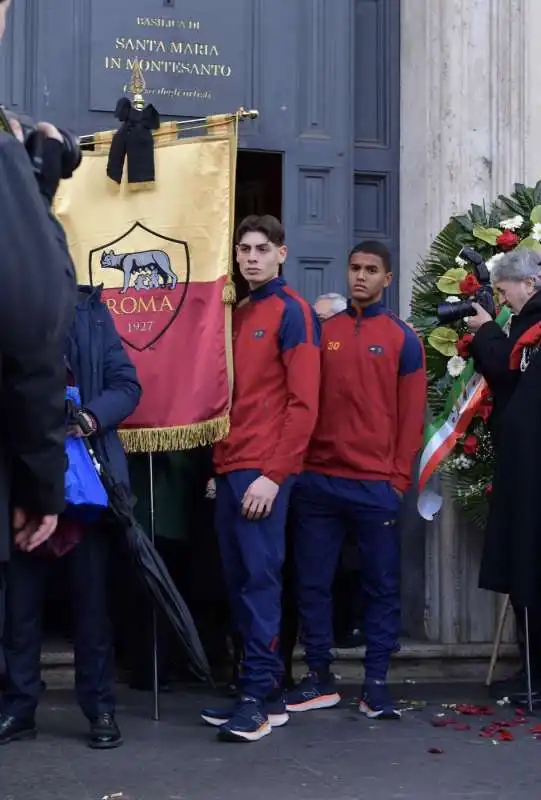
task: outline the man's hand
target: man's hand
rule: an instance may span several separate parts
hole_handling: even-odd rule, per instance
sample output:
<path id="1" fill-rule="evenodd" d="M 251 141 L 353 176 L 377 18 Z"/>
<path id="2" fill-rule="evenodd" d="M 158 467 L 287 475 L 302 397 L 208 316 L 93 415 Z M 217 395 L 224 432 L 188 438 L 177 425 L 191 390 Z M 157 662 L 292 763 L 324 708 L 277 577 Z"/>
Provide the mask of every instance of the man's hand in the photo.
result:
<path id="1" fill-rule="evenodd" d="M 242 500 L 242 513 L 247 519 L 255 521 L 269 516 L 274 501 L 279 491 L 279 486 L 271 480 L 264 476 L 260 476 L 249 486 Z"/>
<path id="2" fill-rule="evenodd" d="M 13 526 L 15 533 L 15 542 L 17 547 L 24 552 L 31 552 L 47 541 L 53 534 L 57 528 L 58 520 L 58 515 L 33 515 L 20 508 L 15 508 L 13 514 Z"/>
<path id="3" fill-rule="evenodd" d="M 24 143 L 24 135 L 22 127 L 20 123 L 16 118 L 13 117 L 9 119 L 9 123 L 13 133 L 19 142 Z"/>
<path id="4" fill-rule="evenodd" d="M 484 325 L 488 322 L 494 321 L 489 313 L 480 305 L 474 302 L 472 305 L 476 312 L 475 316 L 468 317 L 466 321 L 469 328 L 475 333 Z"/>
<path id="5" fill-rule="evenodd" d="M 97 432 L 98 425 L 96 419 L 89 412 L 81 411 L 76 417 L 85 424 L 80 424 L 70 425 L 68 429 L 68 436 L 76 438 L 86 438 L 93 435 Z"/>
<path id="6" fill-rule="evenodd" d="M 61 143 L 63 142 L 63 138 L 60 132 L 55 126 L 48 122 L 39 122 L 36 126 L 37 129 L 43 133 L 46 138 L 54 139 Z"/>

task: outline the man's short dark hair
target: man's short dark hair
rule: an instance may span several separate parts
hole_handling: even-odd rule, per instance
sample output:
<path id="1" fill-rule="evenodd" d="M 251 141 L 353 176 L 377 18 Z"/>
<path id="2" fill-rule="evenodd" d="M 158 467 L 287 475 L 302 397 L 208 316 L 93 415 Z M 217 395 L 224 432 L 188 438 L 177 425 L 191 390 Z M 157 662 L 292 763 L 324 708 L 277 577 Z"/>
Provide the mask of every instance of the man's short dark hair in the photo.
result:
<path id="1" fill-rule="evenodd" d="M 255 232 L 263 234 L 273 244 L 278 247 L 284 246 L 285 240 L 285 231 L 280 221 L 275 217 L 271 215 L 250 215 L 240 222 L 236 232 L 236 243 L 239 244 L 243 237 L 248 233 Z"/>
<path id="2" fill-rule="evenodd" d="M 367 240 L 359 243 L 350 251 L 348 258 L 348 264 L 353 255 L 357 253 L 365 253 L 377 256 L 382 260 L 386 272 L 391 272 L 391 258 L 389 249 L 382 243 L 378 241 Z"/>

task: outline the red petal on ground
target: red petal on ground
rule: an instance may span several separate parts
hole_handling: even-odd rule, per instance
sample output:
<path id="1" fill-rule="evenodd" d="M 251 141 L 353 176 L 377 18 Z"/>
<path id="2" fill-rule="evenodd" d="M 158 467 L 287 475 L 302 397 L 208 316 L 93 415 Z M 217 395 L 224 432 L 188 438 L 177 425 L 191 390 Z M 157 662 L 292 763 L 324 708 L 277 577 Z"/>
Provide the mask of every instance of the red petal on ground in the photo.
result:
<path id="1" fill-rule="evenodd" d="M 494 711 L 491 707 L 466 704 L 460 704 L 462 705 L 457 705 L 456 709 L 457 713 L 464 715 L 473 716 L 490 716 L 494 714 Z"/>

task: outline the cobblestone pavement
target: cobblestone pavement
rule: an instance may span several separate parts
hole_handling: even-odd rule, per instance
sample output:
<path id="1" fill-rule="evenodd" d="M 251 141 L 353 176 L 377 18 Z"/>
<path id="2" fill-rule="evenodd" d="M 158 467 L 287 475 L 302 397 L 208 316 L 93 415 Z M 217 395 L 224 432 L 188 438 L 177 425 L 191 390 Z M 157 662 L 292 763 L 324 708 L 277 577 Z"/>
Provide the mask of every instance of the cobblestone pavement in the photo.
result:
<path id="1" fill-rule="evenodd" d="M 199 689 L 182 690 L 162 698 L 161 722 L 151 721 L 152 696 L 120 689 L 118 715 L 126 743 L 118 750 L 99 752 L 89 750 L 84 742 L 85 725 L 69 691 L 46 692 L 38 718 L 40 734 L 35 742 L 15 743 L 0 749 L 0 800 L 99 800 L 106 795 L 123 792 L 124 800 L 241 800 L 388 800 L 444 800 L 448 798 L 490 800 L 533 800 L 541 796 L 541 744 L 531 732 L 533 725 L 541 723 L 541 717 L 509 729 L 514 741 L 497 742 L 498 735 L 481 738 L 480 729 L 496 720 L 512 720 L 514 711 L 494 705 L 494 717 L 462 716 L 441 707 L 446 703 L 488 704 L 485 692 L 477 687 L 404 685 L 394 687 L 405 709 L 401 722 L 370 722 L 357 714 L 352 691 L 347 693 L 340 708 L 297 715 L 287 727 L 252 745 L 229 745 L 216 742 L 214 731 L 199 723 L 197 710 L 211 698 Z M 457 726 L 433 727 L 434 718 L 441 725 L 448 718 L 457 722 Z"/>

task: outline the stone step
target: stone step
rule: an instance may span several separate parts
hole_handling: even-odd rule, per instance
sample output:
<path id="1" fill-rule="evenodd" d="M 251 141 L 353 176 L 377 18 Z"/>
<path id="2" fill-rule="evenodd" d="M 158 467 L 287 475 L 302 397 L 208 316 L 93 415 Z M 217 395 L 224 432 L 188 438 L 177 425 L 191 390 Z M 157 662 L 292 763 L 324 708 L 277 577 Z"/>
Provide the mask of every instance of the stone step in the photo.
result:
<path id="1" fill-rule="evenodd" d="M 444 644 L 403 640 L 401 651 L 393 658 L 390 680 L 395 683 L 455 682 L 462 681 L 483 683 L 486 679 L 492 648 L 491 643 L 467 644 Z M 73 650 L 65 645 L 46 646 L 42 655 L 42 666 L 44 678 L 51 687 L 63 686 L 73 681 Z M 346 683 L 359 683 L 363 675 L 362 660 L 364 656 L 364 647 L 348 650 L 338 649 L 334 651 L 335 657 L 334 670 L 338 678 Z M 517 667 L 517 653 L 515 645 L 502 645 L 495 674 L 496 679 L 510 672 Z M 302 648 L 297 648 L 295 654 L 295 673 L 300 676 L 305 669 L 302 659 Z"/>

